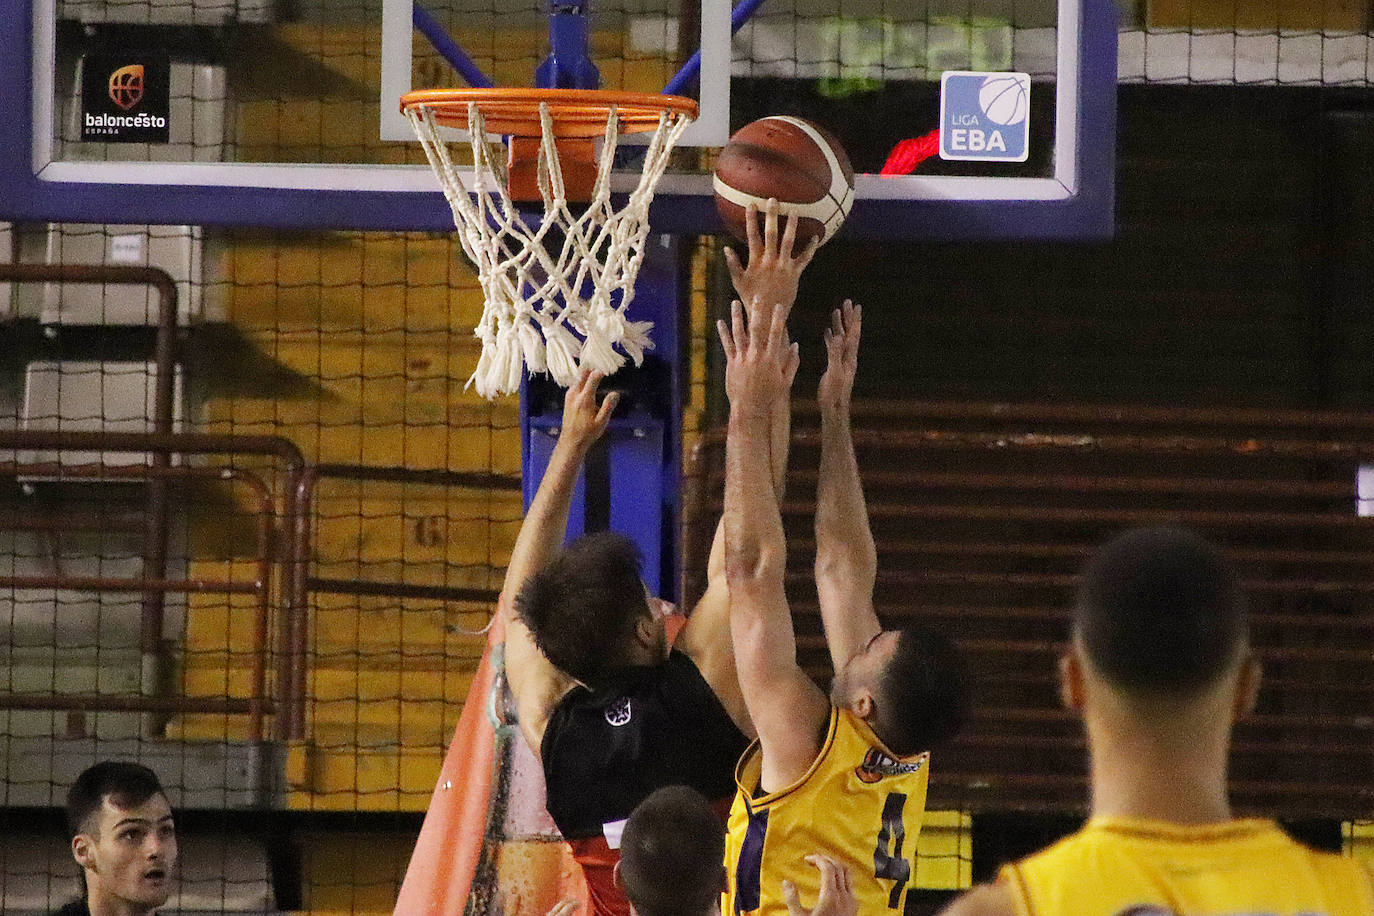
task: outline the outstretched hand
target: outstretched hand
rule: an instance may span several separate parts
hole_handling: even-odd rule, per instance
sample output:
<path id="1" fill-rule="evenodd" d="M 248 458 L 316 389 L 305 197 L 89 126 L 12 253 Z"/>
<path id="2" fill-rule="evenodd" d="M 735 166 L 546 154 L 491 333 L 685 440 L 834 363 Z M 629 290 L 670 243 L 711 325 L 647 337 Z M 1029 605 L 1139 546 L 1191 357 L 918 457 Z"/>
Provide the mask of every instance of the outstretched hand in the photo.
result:
<path id="1" fill-rule="evenodd" d="M 806 861 L 820 870 L 820 888 L 815 907 L 809 911 L 801 904 L 795 885 L 789 881 L 783 881 L 784 900 L 791 916 L 858 916 L 858 902 L 852 890 L 847 868 L 843 865 L 824 855 L 815 854 L 804 857 Z"/>
<path id="2" fill-rule="evenodd" d="M 799 364 L 798 345 L 788 343 L 786 325 L 786 309 L 771 307 L 756 297 L 749 304 L 747 325 L 744 308 L 738 300 L 731 303 L 731 322 L 717 321 L 717 328 L 726 356 L 726 391 L 733 408 L 753 414 L 768 413 L 774 404 L 787 398 Z"/>
<path id="3" fill-rule="evenodd" d="M 861 334 L 862 308 L 847 299 L 841 308 L 834 311 L 831 317 L 831 326 L 824 331 L 823 337 L 827 352 L 827 367 L 820 380 L 818 391 L 818 400 L 822 409 L 848 410 L 857 369 L 857 358 Z"/>
<path id="4" fill-rule="evenodd" d="M 619 400 L 620 392 L 610 392 L 598 407 L 596 398 L 598 386 L 605 376 L 595 371 L 584 371 L 578 380 L 567 389 L 564 401 L 562 429 L 560 440 L 577 446 L 588 447 L 602 436 Z"/>
<path id="5" fill-rule="evenodd" d="M 787 215 L 784 229 L 779 236 L 779 205 L 776 199 L 770 198 L 765 206 L 763 231 L 759 230 L 758 207 L 752 203 L 747 207 L 745 220 L 748 249 L 748 267 L 743 266 L 737 253 L 727 246 L 724 255 L 731 279 L 740 300 L 747 303 L 757 298 L 770 307 L 781 307 L 789 313 L 797 296 L 800 275 L 813 258 L 820 243 L 819 236 L 813 237 L 799 253 L 794 251 L 799 218 L 793 214 Z"/>

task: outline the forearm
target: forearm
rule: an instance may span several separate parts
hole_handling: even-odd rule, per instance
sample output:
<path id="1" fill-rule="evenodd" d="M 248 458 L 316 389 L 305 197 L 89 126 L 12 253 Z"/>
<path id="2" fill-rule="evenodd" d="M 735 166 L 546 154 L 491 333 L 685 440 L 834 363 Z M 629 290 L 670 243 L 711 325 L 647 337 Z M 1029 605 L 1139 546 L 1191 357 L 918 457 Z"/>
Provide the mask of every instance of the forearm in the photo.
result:
<path id="1" fill-rule="evenodd" d="M 822 443 L 815 525 L 817 550 L 815 572 L 823 621 L 832 658 L 839 667 L 880 629 L 871 603 L 878 562 L 853 445 L 848 411 L 842 407 L 822 406 Z"/>
<path id="2" fill-rule="evenodd" d="M 781 515 L 773 483 L 770 457 L 773 427 L 772 415 L 731 409 L 727 436 L 724 522 L 726 575 L 731 583 L 757 582 L 774 579 L 782 586 L 782 560 L 785 544 Z"/>
<path id="3" fill-rule="evenodd" d="M 847 412 L 837 408 L 824 408 L 822 412 L 822 438 L 816 519 L 817 571 L 827 573 L 835 571 L 857 578 L 871 591 L 876 572 L 876 550 L 871 530 Z"/>
<path id="4" fill-rule="evenodd" d="M 563 438 L 555 446 L 540 484 L 522 523 L 508 566 L 501 599 L 502 608 L 508 616 L 513 610 L 513 599 L 526 579 L 544 566 L 564 540 L 575 484 L 589 446 Z"/>
<path id="5" fill-rule="evenodd" d="M 778 503 L 782 501 L 785 493 L 787 469 L 790 447 L 791 405 L 790 400 L 775 406 L 771 419 L 769 449 L 772 486 Z"/>
<path id="6" fill-rule="evenodd" d="M 781 516 L 770 482 L 766 450 L 770 435 L 769 419 L 748 417 L 732 411 L 727 448 L 726 508 L 724 513 L 730 633 L 737 679 L 747 712 L 762 745 L 761 784 L 769 792 L 796 781 L 811 764 L 819 748 L 821 730 L 829 714 L 829 701 L 797 665 L 795 636 L 783 580 L 785 542 Z"/>
<path id="7" fill-rule="evenodd" d="M 776 501 L 780 503 L 784 499 L 790 442 L 791 409 L 790 402 L 781 405 L 770 415 L 769 452 L 770 473 Z M 724 520 L 723 515 L 714 533 L 708 560 L 707 575 L 708 582 L 724 573 Z"/>

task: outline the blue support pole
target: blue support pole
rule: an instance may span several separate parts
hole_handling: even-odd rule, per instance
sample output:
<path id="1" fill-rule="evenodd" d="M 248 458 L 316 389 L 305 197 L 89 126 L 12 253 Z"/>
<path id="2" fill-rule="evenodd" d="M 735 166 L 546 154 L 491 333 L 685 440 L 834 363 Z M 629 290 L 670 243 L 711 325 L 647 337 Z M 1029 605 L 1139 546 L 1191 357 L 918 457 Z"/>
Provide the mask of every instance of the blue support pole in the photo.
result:
<path id="1" fill-rule="evenodd" d="M 550 54 L 535 70 L 535 84 L 541 88 L 582 89 L 600 89 L 599 71 L 589 57 L 590 10 L 587 3 L 553 2 L 550 7 Z"/>
<path id="2" fill-rule="evenodd" d="M 414 27 L 422 33 L 434 48 L 458 73 L 472 88 L 491 88 L 494 84 L 476 65 L 433 17 L 417 3 L 412 2 L 412 19 Z"/>
<path id="3" fill-rule="evenodd" d="M 652 235 L 638 277 L 629 318 L 653 321 L 652 335 L 655 345 L 642 367 L 627 366 L 603 383 L 601 389 L 622 391 L 622 406 L 578 479 L 569 520 L 568 539 L 605 526 L 632 538 L 642 554 L 645 584 L 658 596 L 674 599 L 677 583 L 677 541 L 681 479 L 681 411 L 682 373 L 678 329 L 682 309 L 678 271 L 679 246 L 673 237 Z M 536 68 L 536 85 L 542 88 L 600 88 L 599 72 L 589 57 L 590 12 L 586 3 L 556 2 L 550 7 L 550 55 Z M 526 379 L 521 390 L 522 474 L 524 505 L 528 508 L 549 461 L 561 424 L 561 390 L 545 378 Z"/>
<path id="4" fill-rule="evenodd" d="M 701 63 L 701 52 L 699 48 L 669 81 L 662 90 L 663 94 L 676 95 L 682 93 L 699 74 Z M 752 16 L 765 0 L 744 0 L 740 4 L 732 9 L 731 20 L 731 35 L 735 34 Z"/>

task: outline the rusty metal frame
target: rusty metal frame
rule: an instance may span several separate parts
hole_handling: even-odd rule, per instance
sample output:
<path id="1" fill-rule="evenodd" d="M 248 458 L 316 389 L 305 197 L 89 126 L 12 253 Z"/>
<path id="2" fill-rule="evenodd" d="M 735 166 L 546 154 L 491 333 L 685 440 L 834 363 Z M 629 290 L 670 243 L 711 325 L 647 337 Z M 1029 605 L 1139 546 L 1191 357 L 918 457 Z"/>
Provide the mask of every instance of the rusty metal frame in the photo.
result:
<path id="1" fill-rule="evenodd" d="M 153 430 L 159 434 L 174 433 L 174 387 L 178 297 L 175 280 L 159 268 L 111 265 L 0 264 L 0 282 L 134 285 L 152 287 L 157 294 L 158 306 L 154 355 L 155 375 Z M 146 481 L 147 507 L 143 524 L 143 561 L 146 580 L 162 579 L 166 573 L 168 537 L 167 479 L 149 476 Z M 145 688 L 159 682 L 161 669 L 166 665 L 160 642 L 164 612 L 164 592 L 149 588 L 142 595 L 141 649 L 144 661 L 143 679 Z M 165 452 L 155 452 L 152 457 L 154 467 L 168 467 L 171 456 Z"/>
<path id="2" fill-rule="evenodd" d="M 205 593 L 250 594 L 254 596 L 251 691 L 247 700 L 152 696 L 0 694 L 0 709 L 100 710 L 227 713 L 248 715 L 248 740 L 256 744 L 264 738 L 263 717 L 279 710 L 266 693 L 266 653 L 271 605 L 273 536 L 276 507 L 270 490 L 261 477 L 243 469 L 148 466 L 61 465 L 48 462 L 0 462 L 0 475 L 27 475 L 86 480 L 152 480 L 169 481 L 194 479 L 238 482 L 252 490 L 256 504 L 256 576 L 253 582 L 199 579 L 133 578 L 49 575 L 45 576 L 0 576 L 0 588 L 67 589 L 86 591 L 117 591 Z"/>
<path id="3" fill-rule="evenodd" d="M 68 450 L 143 453 L 160 453 L 164 455 L 251 455 L 277 458 L 286 471 L 284 517 L 291 530 L 306 530 L 308 551 L 308 507 L 298 502 L 299 482 L 305 471 L 305 461 L 296 445 L 283 437 L 202 434 L 118 433 L 0 430 L 0 449 L 59 451 Z M 303 594 L 295 589 L 295 570 L 305 568 L 295 538 L 269 538 L 267 543 L 281 562 L 280 592 L 282 612 L 279 616 L 277 687 L 273 706 L 275 733 L 281 739 L 298 739 L 304 736 L 305 706 L 303 689 L 305 681 L 306 611 Z M 35 474 L 42 471 L 91 478 L 127 476 L 161 480 L 164 484 L 186 472 L 207 476 L 239 475 L 237 469 L 221 468 L 192 469 L 169 465 L 131 466 L 124 470 L 99 466 L 64 466 L 45 463 L 0 465 L 0 472 Z M 161 594 L 174 588 L 164 575 L 135 580 L 142 591 L 156 590 Z M 265 582 L 270 580 L 270 566 L 258 569 Z M 266 636 L 264 632 L 262 657 L 254 666 L 265 664 Z M 196 591 L 190 581 L 176 584 Z"/>

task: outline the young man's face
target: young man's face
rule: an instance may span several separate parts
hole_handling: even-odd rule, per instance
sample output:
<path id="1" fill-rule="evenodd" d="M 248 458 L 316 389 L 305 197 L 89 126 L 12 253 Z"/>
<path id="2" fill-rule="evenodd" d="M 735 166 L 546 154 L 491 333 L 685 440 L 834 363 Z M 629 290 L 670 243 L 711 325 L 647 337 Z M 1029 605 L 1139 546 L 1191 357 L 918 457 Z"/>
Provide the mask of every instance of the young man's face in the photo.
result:
<path id="1" fill-rule="evenodd" d="M 148 913 L 166 903 L 170 895 L 178 851 L 175 829 L 170 805 L 163 795 L 155 794 L 140 804 L 128 808 L 117 805 L 109 795 L 105 796 L 92 830 L 73 839 L 73 853 L 86 871 L 88 897 L 94 910 L 97 901 L 112 903 L 135 913 Z"/>

